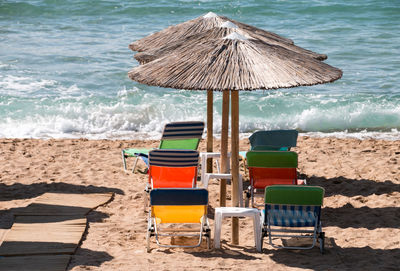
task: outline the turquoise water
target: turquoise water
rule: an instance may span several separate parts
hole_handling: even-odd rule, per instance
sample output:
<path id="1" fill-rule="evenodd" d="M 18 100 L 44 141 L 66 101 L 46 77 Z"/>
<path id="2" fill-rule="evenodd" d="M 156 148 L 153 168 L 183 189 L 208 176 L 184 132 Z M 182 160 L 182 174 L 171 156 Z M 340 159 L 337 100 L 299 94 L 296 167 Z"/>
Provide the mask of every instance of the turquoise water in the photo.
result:
<path id="1" fill-rule="evenodd" d="M 258 129 L 276 129 L 293 128 L 305 133 L 324 135 L 389 138 L 400 139 L 400 1 L 378 1 L 364 0 L 344 1 L 191 1 L 187 0 L 163 1 L 69 1 L 53 0 L 9 1 L 1 0 L 0 5 L 0 137 L 37 138 L 61 138 L 76 137 L 99 138 L 141 138 L 158 137 L 165 122 L 191 119 L 206 120 L 206 96 L 205 92 L 168 89 L 147 86 L 131 81 L 127 76 L 127 72 L 138 64 L 133 58 L 133 52 L 127 48 L 130 43 L 165 27 L 198 17 L 210 11 L 268 30 L 292 39 L 299 46 L 328 55 L 327 63 L 343 70 L 343 78 L 330 84 L 269 91 L 240 92 L 240 132 L 246 134 Z M 221 94 L 215 93 L 215 133 L 220 131 Z"/>

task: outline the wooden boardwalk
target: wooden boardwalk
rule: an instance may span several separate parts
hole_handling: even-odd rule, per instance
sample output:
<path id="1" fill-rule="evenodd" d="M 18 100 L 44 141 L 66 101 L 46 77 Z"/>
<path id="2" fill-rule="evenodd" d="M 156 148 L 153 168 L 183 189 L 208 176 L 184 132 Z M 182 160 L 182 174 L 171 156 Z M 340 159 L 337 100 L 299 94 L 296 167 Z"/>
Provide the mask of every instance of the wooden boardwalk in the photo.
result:
<path id="1" fill-rule="evenodd" d="M 65 270 L 69 262 L 71 256 L 77 248 L 86 229 L 87 223 L 86 214 L 91 210 L 110 201 L 112 197 L 112 193 L 99 194 L 76 194 L 54 193 L 46 193 L 39 197 L 31 204 L 24 208 L 16 209 L 14 213 L 15 216 L 14 223 L 9 231 L 3 231 L 3 242 L 0 247 L 0 270 Z"/>

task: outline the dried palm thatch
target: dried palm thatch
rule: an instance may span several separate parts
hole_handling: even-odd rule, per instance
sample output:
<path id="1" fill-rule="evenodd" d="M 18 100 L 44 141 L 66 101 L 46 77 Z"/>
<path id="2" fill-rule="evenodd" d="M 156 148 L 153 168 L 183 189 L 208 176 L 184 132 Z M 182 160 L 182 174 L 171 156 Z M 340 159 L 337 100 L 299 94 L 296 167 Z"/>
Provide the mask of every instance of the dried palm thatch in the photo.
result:
<path id="1" fill-rule="evenodd" d="M 184 49 L 184 47 L 192 48 L 198 44 L 203 44 L 209 40 L 222 38 L 234 32 L 236 32 L 250 39 L 257 39 L 265 43 L 267 39 L 261 40 L 252 36 L 252 33 L 247 30 L 242 29 L 230 22 L 226 21 L 218 27 L 212 28 L 201 33 L 182 38 L 179 41 L 171 42 L 159 47 L 135 54 L 135 58 L 140 64 L 144 64 L 164 56 L 172 53 L 176 50 Z M 326 59 L 326 55 L 321 55 L 308 50 L 304 49 L 293 44 L 283 43 L 269 38 L 270 41 L 266 43 L 273 45 L 278 45 L 289 50 L 315 58 L 319 60 Z"/>
<path id="2" fill-rule="evenodd" d="M 221 26 L 225 21 L 229 21 L 235 24 L 250 36 L 263 41 L 270 43 L 289 47 L 293 45 L 293 41 L 273 33 L 230 19 L 224 16 L 219 16 L 211 12 L 207 14 L 180 24 L 171 26 L 165 29 L 143 38 L 130 44 L 129 48 L 135 51 L 141 52 L 149 50 L 175 42 L 182 42 L 181 39 L 206 31 L 212 28 Z M 327 58 L 325 54 L 320 54 L 300 48 L 294 45 L 293 49 L 299 48 L 299 49 L 307 51 L 306 53 L 319 60 L 323 60 Z"/>
<path id="3" fill-rule="evenodd" d="M 262 41 L 249 39 L 237 33 L 233 33 L 224 38 L 209 40 L 192 47 L 182 47 L 170 54 L 146 64 L 137 67 L 129 72 L 129 77 L 133 80 L 144 84 L 156 86 L 180 89 L 207 90 L 243 90 L 266 89 L 287 88 L 305 85 L 312 85 L 330 82 L 339 79 L 342 75 L 342 71 L 327 64 L 307 56 L 292 51 L 276 45 L 268 44 Z"/>

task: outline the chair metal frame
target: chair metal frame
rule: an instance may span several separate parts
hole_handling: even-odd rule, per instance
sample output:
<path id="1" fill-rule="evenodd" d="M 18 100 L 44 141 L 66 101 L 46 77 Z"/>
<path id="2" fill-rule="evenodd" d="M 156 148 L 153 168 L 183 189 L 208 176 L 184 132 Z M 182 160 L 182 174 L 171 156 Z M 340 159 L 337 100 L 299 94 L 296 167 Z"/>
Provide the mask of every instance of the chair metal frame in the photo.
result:
<path id="1" fill-rule="evenodd" d="M 197 191 L 201 193 L 207 192 L 207 204 L 203 205 L 199 205 L 204 207 L 204 213 L 200 220 L 198 224 L 200 224 L 198 230 L 186 228 L 187 229 L 179 228 L 169 228 L 162 230 L 160 226 L 157 222 L 157 218 L 153 214 L 154 212 L 152 211 L 154 206 L 151 206 L 149 211 L 147 231 L 146 238 L 146 244 L 147 252 L 150 252 L 150 240 L 152 236 L 155 236 L 156 244 L 161 247 L 168 247 L 166 248 L 175 247 L 190 248 L 199 247 L 202 243 L 203 237 L 205 237 L 207 244 L 207 248 L 210 249 L 210 245 L 211 231 L 210 226 L 207 215 L 208 201 L 208 190 L 199 188 L 187 189 L 184 188 L 180 189 L 174 189 L 163 188 L 154 190 L 152 191 L 162 190 L 179 191 L 182 195 L 186 191 Z M 169 237 L 200 237 L 197 243 L 193 245 L 180 245 L 164 244 L 160 242 L 159 238 L 164 236 Z M 168 224 L 187 224 L 191 225 L 196 224 L 191 222 L 178 222 L 176 223 L 165 223 Z M 176 198 L 177 203 L 179 206 L 179 199 Z M 190 206 L 192 204 L 188 203 L 186 204 Z"/>
<path id="2" fill-rule="evenodd" d="M 262 211 L 262 222 L 263 220 L 261 243 L 263 243 L 263 238 L 268 236 L 270 245 L 275 248 L 296 249 L 306 250 L 311 249 L 316 245 L 317 239 L 319 242 L 319 248 L 321 253 L 324 253 L 325 239 L 325 234 L 322 230 L 321 215 L 321 210 L 324 192 L 323 187 L 309 186 L 287 186 L 284 188 L 288 189 L 295 188 L 292 192 L 300 191 L 297 193 L 302 193 L 302 190 L 313 190 L 317 189 L 322 191 L 321 205 L 311 205 L 303 204 L 300 202 L 296 204 L 291 203 L 285 204 L 285 199 L 283 198 L 280 205 L 284 206 L 287 208 L 299 208 L 300 205 L 303 208 L 309 208 L 311 213 L 311 208 L 313 208 L 314 218 L 314 226 L 307 225 L 303 226 L 299 225 L 292 226 L 288 225 L 276 225 L 273 223 L 268 211 L 268 205 L 273 206 L 278 204 L 267 203 L 267 193 L 275 189 L 279 189 L 284 186 L 275 185 L 267 188 L 265 192 L 265 213 Z M 292 237 L 305 238 L 312 238 L 312 244 L 306 247 L 300 246 L 292 246 L 278 245 L 273 242 L 273 238 L 294 238 Z M 294 227 L 298 229 L 291 229 Z M 282 217 L 283 220 L 285 217 Z"/>

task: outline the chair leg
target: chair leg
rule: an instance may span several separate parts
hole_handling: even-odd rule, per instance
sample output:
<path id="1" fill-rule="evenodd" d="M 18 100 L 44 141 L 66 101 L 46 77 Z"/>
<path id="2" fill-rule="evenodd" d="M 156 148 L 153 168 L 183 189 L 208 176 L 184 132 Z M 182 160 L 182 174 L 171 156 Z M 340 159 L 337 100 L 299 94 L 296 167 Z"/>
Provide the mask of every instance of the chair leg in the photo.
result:
<path id="1" fill-rule="evenodd" d="M 149 198 L 148 200 L 149 194 L 147 190 L 145 190 L 143 191 L 144 203 L 144 212 L 148 212 L 149 204 Z"/>
<path id="2" fill-rule="evenodd" d="M 150 241 L 152 240 L 150 240 L 154 230 L 152 220 L 151 214 L 149 213 L 148 219 L 148 223 L 146 235 L 146 250 L 148 254 L 150 251 Z"/>
<path id="3" fill-rule="evenodd" d="M 120 151 L 122 152 L 122 157 L 124 170 L 126 171 L 127 169 L 126 160 L 124 152 L 124 150 Z"/>
<path id="4" fill-rule="evenodd" d="M 132 169 L 132 173 L 134 173 L 135 170 L 137 165 L 138 159 L 139 158 L 137 155 Z"/>
<path id="5" fill-rule="evenodd" d="M 146 239 L 146 250 L 148 254 L 150 251 L 150 246 L 151 230 L 149 229 L 147 230 Z"/>
<path id="6" fill-rule="evenodd" d="M 320 249 L 321 254 L 324 254 L 325 246 L 325 234 L 324 232 L 320 232 L 319 234 L 318 241 L 319 239 Z"/>

